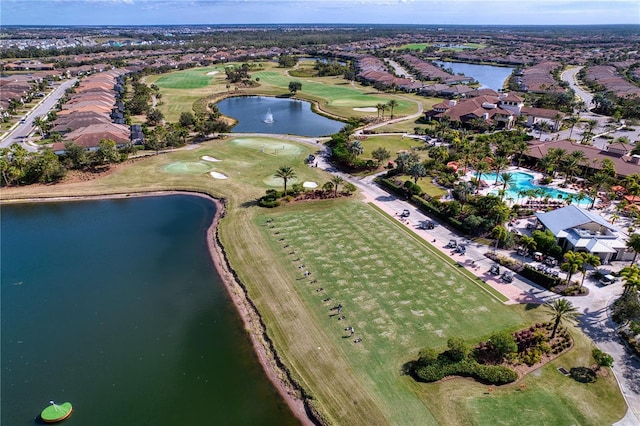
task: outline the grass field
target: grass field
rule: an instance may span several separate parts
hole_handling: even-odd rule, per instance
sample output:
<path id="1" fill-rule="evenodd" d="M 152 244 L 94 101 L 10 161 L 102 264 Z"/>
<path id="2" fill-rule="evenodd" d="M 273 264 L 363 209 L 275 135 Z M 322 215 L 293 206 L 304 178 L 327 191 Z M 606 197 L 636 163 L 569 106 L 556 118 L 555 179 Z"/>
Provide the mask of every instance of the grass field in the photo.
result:
<path id="1" fill-rule="evenodd" d="M 513 328 L 522 323 L 523 318 L 498 301 L 455 268 L 450 267 L 443 258 L 434 255 L 422 244 L 406 233 L 399 232 L 393 221 L 360 202 L 335 202 L 298 206 L 289 211 L 258 213 L 254 220 L 272 252 L 278 253 L 283 267 L 288 270 L 291 281 L 280 293 L 295 291 L 328 340 L 321 347 L 329 345 L 341 354 L 340 359 L 325 360 L 319 372 L 314 365 L 303 364 L 295 368 L 304 371 L 316 392 L 333 394 L 340 388 L 354 386 L 335 379 L 326 384 L 324 373 L 342 370 L 353 372 L 359 384 L 365 386 L 384 415 L 377 424 L 435 424 L 436 420 L 424 406 L 425 401 L 416 398 L 407 378 L 399 374 L 401 366 L 425 346 L 442 347 L 448 338 L 454 335 L 472 339 L 478 336 L 486 336 L 498 329 Z M 332 413 L 331 407 L 321 407 L 331 413 L 333 420 L 340 424 L 358 423 L 355 419 L 364 414 L 354 407 L 350 413 Z M 344 319 L 339 321 L 337 312 L 329 309 L 342 303 Z M 352 337 L 343 330 L 352 325 L 357 333 Z M 273 220 L 274 229 L 265 225 L 268 218 Z M 306 269 L 312 274 L 305 279 L 303 273 Z M 295 341 L 306 339 L 302 333 Z M 359 336 L 363 342 L 353 343 Z"/>
<path id="2" fill-rule="evenodd" d="M 367 159 L 371 158 L 371 152 L 380 147 L 386 148 L 391 154 L 391 160 L 394 160 L 401 151 L 415 151 L 412 149 L 424 146 L 424 142 L 423 141 L 411 138 L 405 138 L 400 135 L 383 135 L 377 136 L 369 136 L 361 142 L 365 150 L 364 151 L 360 158 Z M 423 159 L 428 157 L 427 151 L 415 150 L 416 153 Z"/>
<path id="3" fill-rule="evenodd" d="M 440 187 L 433 184 L 431 178 L 422 178 L 417 181 L 418 186 L 422 189 L 422 191 L 431 197 L 438 199 L 443 196 L 447 194 L 446 190 Z M 413 183 L 413 179 L 409 176 L 402 176 L 398 178 L 404 182 L 410 179 Z"/>
<path id="4" fill-rule="evenodd" d="M 153 190 L 187 190 L 207 193 L 228 199 L 228 213 L 220 222 L 220 237 L 230 262 L 259 310 L 281 359 L 313 398 L 312 402 L 330 423 L 363 425 L 464 424 L 610 424 L 623 415 L 624 401 L 611 374 L 594 384 L 582 385 L 557 373 L 556 367 L 591 366 L 591 343 L 578 330 L 573 331 L 577 347 L 524 379 L 526 390 L 520 394 L 518 385 L 501 387 L 487 396 L 486 387 L 464 378 L 436 384 L 420 384 L 399 373 L 403 363 L 414 358 L 421 347 L 443 348 L 448 337 L 462 337 L 473 343 L 486 338 L 495 330 L 511 330 L 546 319 L 541 309 L 530 306 L 508 306 L 472 276 L 387 215 L 356 199 L 296 203 L 270 210 L 258 208 L 254 201 L 268 189 L 281 184 L 272 177 L 278 166 L 292 165 L 299 181 L 327 182 L 331 176 L 319 169 L 306 166 L 302 160 L 316 148 L 277 138 L 232 138 L 207 142 L 171 153 L 152 156 L 97 179 L 65 185 L 41 185 L 24 188 L 3 188 L 3 200 L 18 197 L 39 197 L 123 193 Z M 338 320 L 329 309 L 340 302 L 344 319 Z M 229 176 L 225 181 L 211 178 L 210 171 Z M 352 338 L 343 328 L 353 326 L 356 332 Z M 205 161 L 208 155 L 222 161 Z M 267 218 L 273 219 L 273 229 L 267 223 Z M 183 89 L 194 94 L 198 89 Z"/>
<path id="5" fill-rule="evenodd" d="M 379 92 L 372 88 L 354 85 L 340 77 L 294 77 L 286 74 L 288 70 L 269 63 L 263 63 L 261 68 L 257 67 L 250 71 L 253 80 L 259 79 L 259 85 L 254 88 L 242 88 L 236 92 L 234 84 L 227 88 L 223 65 L 177 71 L 157 76 L 147 76 L 144 81 L 148 84 L 155 84 L 160 88 L 162 95 L 162 103 L 159 108 L 169 122 L 177 121 L 181 112 L 192 112 L 193 103 L 199 99 L 208 97 L 219 98 L 230 95 L 266 95 L 275 96 L 288 94 L 288 83 L 295 80 L 302 82 L 302 90 L 297 93 L 297 98 L 317 102 L 320 108 L 328 113 L 344 117 L 365 117 L 377 114 L 353 109 L 372 107 L 380 103 L 384 104 L 394 98 L 399 104 L 394 110 L 394 116 L 410 115 L 418 111 L 414 99 L 421 103 L 426 99 L 412 96 L 397 96 L 387 93 Z"/>
<path id="6" fill-rule="evenodd" d="M 411 44 L 406 44 L 399 47 L 398 49 L 404 49 L 415 50 L 419 51 L 423 50 L 427 47 L 431 46 L 431 44 L 429 43 L 409 43 Z"/>

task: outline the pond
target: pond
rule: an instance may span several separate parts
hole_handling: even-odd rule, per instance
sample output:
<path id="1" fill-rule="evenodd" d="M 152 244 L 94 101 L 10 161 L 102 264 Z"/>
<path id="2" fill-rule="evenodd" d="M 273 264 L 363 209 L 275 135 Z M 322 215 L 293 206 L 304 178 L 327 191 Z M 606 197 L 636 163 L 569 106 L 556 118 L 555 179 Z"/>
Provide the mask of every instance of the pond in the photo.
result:
<path id="1" fill-rule="evenodd" d="M 36 425 L 35 418 L 51 399 L 57 403 L 72 402 L 75 411 L 64 425 L 251 425 L 299 424 L 263 372 L 242 324 L 208 253 L 205 234 L 215 211 L 214 205 L 203 197 L 175 196 L 65 203 L 50 203 L 2 207 L 1 236 L 1 254 L 1 340 L 2 392 L 0 424 L 7 425 Z"/>
<path id="2" fill-rule="evenodd" d="M 345 126 L 343 122 L 327 118 L 313 112 L 309 102 L 292 99 L 258 96 L 250 96 L 246 97 L 235 97 L 224 99 L 217 104 L 222 114 L 235 118 L 238 122 L 231 132 L 242 133 L 288 134 L 313 137 L 327 136 L 338 132 Z"/>
<path id="3" fill-rule="evenodd" d="M 475 64 L 454 62 L 449 62 L 435 61 L 434 63 L 439 66 L 443 66 L 445 69 L 449 68 L 456 74 L 464 74 L 465 76 L 472 77 L 481 84 L 481 88 L 490 88 L 497 91 L 502 90 L 505 82 L 512 73 L 514 68 Z"/>

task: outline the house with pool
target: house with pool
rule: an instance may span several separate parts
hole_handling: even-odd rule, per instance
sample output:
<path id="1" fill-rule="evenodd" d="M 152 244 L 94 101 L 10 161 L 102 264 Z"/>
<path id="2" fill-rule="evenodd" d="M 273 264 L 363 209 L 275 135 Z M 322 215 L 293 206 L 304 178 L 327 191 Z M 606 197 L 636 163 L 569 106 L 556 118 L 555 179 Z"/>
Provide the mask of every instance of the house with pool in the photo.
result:
<path id="1" fill-rule="evenodd" d="M 545 230 L 550 230 L 555 237 L 558 244 L 564 251 L 587 252 L 598 256 L 603 264 L 615 261 L 631 260 L 635 256 L 633 252 L 627 250 L 627 236 L 616 227 L 598 215 L 574 205 L 570 205 L 566 207 L 547 212 L 535 212 L 536 217 Z"/>

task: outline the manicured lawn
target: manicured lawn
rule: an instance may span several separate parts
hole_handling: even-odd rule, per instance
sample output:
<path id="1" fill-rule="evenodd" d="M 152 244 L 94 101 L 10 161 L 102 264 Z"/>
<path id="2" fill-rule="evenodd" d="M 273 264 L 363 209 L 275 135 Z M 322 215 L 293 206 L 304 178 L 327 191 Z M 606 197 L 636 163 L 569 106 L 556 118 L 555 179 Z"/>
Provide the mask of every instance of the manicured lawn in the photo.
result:
<path id="1" fill-rule="evenodd" d="M 423 50 L 427 47 L 431 46 L 431 44 L 429 43 L 409 43 L 411 44 L 406 44 L 399 47 L 398 49 L 421 50 Z"/>
<path id="2" fill-rule="evenodd" d="M 401 96 L 377 91 L 371 87 L 364 87 L 350 82 L 341 77 L 296 77 L 287 75 L 288 69 L 280 68 L 275 64 L 265 62 L 250 71 L 251 78 L 259 84 L 255 87 L 242 87 L 237 91 L 233 83 L 228 89 L 223 65 L 177 71 L 157 76 L 149 76 L 144 79 L 147 84 L 156 84 L 161 90 L 163 103 L 158 106 L 169 122 L 177 121 L 181 112 L 192 112 L 193 103 L 203 97 L 221 97 L 229 95 L 268 95 L 275 96 L 288 94 L 288 84 L 292 81 L 300 81 L 303 89 L 297 93 L 297 97 L 304 100 L 316 101 L 322 110 L 343 117 L 369 117 L 378 115 L 375 111 L 358 111 L 357 108 L 373 108 L 377 104 L 385 104 L 392 99 L 398 100 L 398 106 L 394 108 L 394 117 L 416 113 L 417 108 L 414 99 L 424 103 L 427 99 L 404 94 Z M 387 115 L 391 112 L 387 110 Z"/>
<path id="3" fill-rule="evenodd" d="M 371 158 L 371 152 L 380 147 L 387 149 L 391 154 L 391 161 L 395 160 L 398 154 L 403 151 L 415 152 L 422 158 L 428 158 L 427 150 L 418 150 L 413 148 L 419 148 L 425 146 L 424 142 L 420 140 L 411 138 L 406 138 L 401 135 L 381 135 L 379 136 L 371 135 L 360 141 L 365 149 L 364 153 L 359 158 L 367 159 Z"/>
<path id="4" fill-rule="evenodd" d="M 172 73 L 161 76 L 155 83 L 159 88 L 180 89 L 195 89 L 207 86 L 213 78 L 213 75 L 207 75 L 208 72 L 213 71 L 208 68 L 196 68 Z"/>
<path id="5" fill-rule="evenodd" d="M 420 188 L 428 195 L 432 197 L 437 199 L 447 194 L 446 190 L 440 187 L 433 184 L 431 178 L 420 178 L 417 183 Z M 404 182 L 410 179 L 413 183 L 413 178 L 409 176 L 403 176 L 398 178 Z"/>
<path id="6" fill-rule="evenodd" d="M 383 423 L 405 424 L 432 423 L 430 414 L 399 373 L 401 366 L 425 346 L 442 348 L 449 337 L 456 336 L 472 340 L 486 337 L 496 330 L 517 328 L 524 318 L 500 302 L 442 257 L 437 255 L 424 244 L 398 228 L 392 219 L 359 202 L 336 202 L 300 206 L 258 214 L 254 222 L 274 253 L 281 253 L 283 268 L 288 268 L 295 280 L 283 291 L 295 291 L 314 315 L 316 321 L 330 340 L 325 343 L 335 346 L 343 356 L 343 360 L 361 383 L 367 383 L 386 419 Z M 344 320 L 338 320 L 338 313 L 329 309 L 339 303 L 343 305 Z M 351 325 L 357 330 L 353 337 L 343 330 Z M 347 414 L 341 421 L 349 423 L 357 418 Z M 337 383 L 324 383 L 331 388 L 344 385 Z M 265 226 L 268 218 L 273 220 L 273 228 Z M 305 279 L 303 273 L 306 269 L 312 274 Z M 362 342 L 354 344 L 354 338 L 361 338 Z M 316 391 L 333 392 L 333 388 Z"/>

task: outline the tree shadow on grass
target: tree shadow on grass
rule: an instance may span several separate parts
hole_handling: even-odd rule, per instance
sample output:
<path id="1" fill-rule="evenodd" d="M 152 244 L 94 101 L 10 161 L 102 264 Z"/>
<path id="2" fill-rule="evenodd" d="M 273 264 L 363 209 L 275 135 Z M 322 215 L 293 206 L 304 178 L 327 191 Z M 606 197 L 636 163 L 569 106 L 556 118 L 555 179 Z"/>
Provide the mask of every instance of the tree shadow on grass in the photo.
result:
<path id="1" fill-rule="evenodd" d="M 253 207 L 258 205 L 258 201 L 256 200 L 249 200 L 240 204 L 240 207 L 245 208 Z"/>

